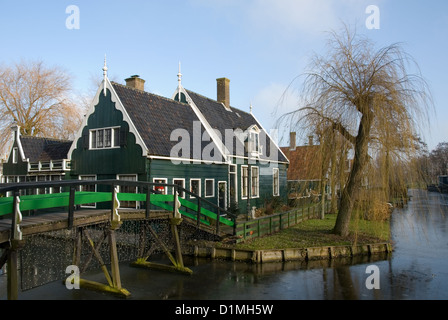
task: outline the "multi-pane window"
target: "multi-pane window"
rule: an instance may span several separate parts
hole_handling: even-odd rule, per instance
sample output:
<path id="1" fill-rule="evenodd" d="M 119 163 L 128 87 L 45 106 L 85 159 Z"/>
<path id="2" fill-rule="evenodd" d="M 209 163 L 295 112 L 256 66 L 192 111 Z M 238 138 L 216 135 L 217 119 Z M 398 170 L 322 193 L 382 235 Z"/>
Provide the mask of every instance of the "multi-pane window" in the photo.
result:
<path id="1" fill-rule="evenodd" d="M 214 179 L 205 179 L 205 197 L 213 197 L 214 195 Z"/>
<path id="2" fill-rule="evenodd" d="M 257 167 L 251 167 L 251 197 L 258 197 L 259 195 L 259 168 Z"/>
<path id="3" fill-rule="evenodd" d="M 136 193 L 138 192 L 138 188 L 134 186 L 119 186 L 119 192 L 122 193 Z M 139 206 L 137 202 L 135 201 L 120 201 L 120 207 L 123 208 L 138 208 Z M 137 181 L 137 175 L 119 175 L 117 176 L 118 180 L 131 181 Z"/>
<path id="4" fill-rule="evenodd" d="M 87 192 L 96 192 L 96 184 L 92 184 L 90 185 L 84 185 L 80 186 L 80 191 Z M 95 181 L 96 179 L 96 175 L 81 175 L 80 177 L 79 175 L 79 179 L 83 181 Z M 95 208 L 96 207 L 96 203 L 90 203 L 88 204 L 84 204 L 80 206 L 82 207 L 91 207 Z"/>
<path id="5" fill-rule="evenodd" d="M 243 198 L 247 198 L 248 194 L 248 182 L 249 184 L 248 177 L 248 167 L 246 166 L 242 166 L 241 169 L 241 197 Z"/>
<path id="6" fill-rule="evenodd" d="M 200 196 L 201 196 L 201 180 L 199 179 L 190 179 L 190 192 L 191 192 Z M 191 198 L 193 198 L 196 196 L 190 195 Z"/>
<path id="7" fill-rule="evenodd" d="M 250 152 L 255 153 L 259 153 L 259 133 L 255 131 L 251 131 L 250 133 L 249 140 Z"/>
<path id="8" fill-rule="evenodd" d="M 185 179 L 181 178 L 177 178 L 179 179 L 173 179 L 173 184 L 174 184 L 180 187 L 185 188 Z M 184 198 L 185 196 L 185 192 L 182 190 L 178 189 L 178 196 Z"/>
<path id="9" fill-rule="evenodd" d="M 114 127 L 112 128 L 106 128 L 90 130 L 90 149 L 96 149 L 115 148 L 120 146 L 120 127 Z"/>
<path id="10" fill-rule="evenodd" d="M 155 182 L 154 189 L 162 194 L 167 194 L 167 191 L 166 186 L 162 185 L 165 184 L 167 184 L 167 178 L 154 178 L 153 181 L 154 184 Z M 161 185 L 158 185 L 159 184 Z"/>
<path id="11" fill-rule="evenodd" d="M 18 148 L 16 147 L 13 148 L 12 157 L 12 163 L 15 164 L 18 162 Z"/>
<path id="12" fill-rule="evenodd" d="M 279 169 L 277 168 L 273 168 L 273 196 L 278 196 L 279 194 Z"/>

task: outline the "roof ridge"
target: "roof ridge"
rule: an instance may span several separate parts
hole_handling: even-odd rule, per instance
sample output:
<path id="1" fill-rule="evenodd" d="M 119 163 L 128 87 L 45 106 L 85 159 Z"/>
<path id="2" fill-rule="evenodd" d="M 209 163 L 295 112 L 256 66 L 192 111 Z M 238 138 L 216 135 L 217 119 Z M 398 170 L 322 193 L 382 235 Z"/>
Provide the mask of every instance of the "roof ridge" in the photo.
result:
<path id="1" fill-rule="evenodd" d="M 222 105 L 222 103 L 216 100 L 205 96 L 196 92 L 191 90 L 185 89 L 186 91 L 190 93 L 190 92 L 208 100 L 212 101 L 218 104 Z M 234 113 L 235 111 L 239 112 L 242 112 L 247 114 L 250 115 L 250 113 L 238 108 L 231 106 L 230 107 Z"/>
<path id="2" fill-rule="evenodd" d="M 112 81 L 111 82 L 112 85 L 116 85 L 126 89 L 132 90 L 139 93 L 142 93 L 166 100 L 172 102 L 183 105 L 187 105 L 186 103 L 180 102 L 176 100 L 169 98 L 153 93 L 142 90 L 137 89 Z"/>
<path id="3" fill-rule="evenodd" d="M 71 143 L 74 141 L 66 139 L 62 139 L 47 137 L 41 137 L 25 135 L 21 135 L 20 138 L 22 139 L 24 138 L 29 139 L 42 140 L 46 140 L 56 142 L 67 143 Z"/>

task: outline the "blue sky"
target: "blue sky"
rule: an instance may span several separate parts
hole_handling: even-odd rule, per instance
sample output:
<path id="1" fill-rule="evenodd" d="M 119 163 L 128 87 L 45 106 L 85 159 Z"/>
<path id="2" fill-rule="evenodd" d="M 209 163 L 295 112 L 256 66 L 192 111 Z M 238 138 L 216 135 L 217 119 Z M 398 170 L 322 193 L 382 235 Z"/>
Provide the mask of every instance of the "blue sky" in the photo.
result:
<path id="1" fill-rule="evenodd" d="M 146 80 L 146 90 L 170 98 L 177 85 L 178 62 L 181 61 L 184 87 L 211 98 L 216 98 L 216 78 L 225 77 L 230 79 L 230 97 L 232 106 L 248 111 L 251 103 L 256 117 L 268 131 L 273 128 L 278 117 L 296 107 L 297 98 L 291 90 L 286 99 L 280 100 L 283 93 L 294 78 L 303 73 L 311 55 L 323 52 L 327 31 L 340 28 L 343 23 L 356 27 L 358 33 L 365 35 L 375 41 L 379 47 L 402 41 L 405 50 L 415 58 L 432 91 L 436 111 L 431 114 L 431 126 L 422 133 L 431 151 L 439 142 L 448 141 L 448 103 L 444 96 L 448 90 L 448 1 L 440 0 L 416 1 L 390 0 L 188 0 L 144 1 L 140 0 L 122 1 L 105 0 L 85 1 L 1 1 L 0 7 L 0 26 L 1 38 L 0 63 L 9 64 L 21 59 L 42 60 L 47 64 L 62 66 L 72 75 L 75 90 L 81 94 L 95 91 L 92 79 L 101 80 L 104 54 L 107 58 L 110 79 L 124 83 L 125 78 L 137 74 Z M 380 9 L 380 29 L 369 29 L 364 25 L 367 18 L 366 9 L 371 4 Z M 79 29 L 68 29 L 65 22 L 71 15 L 65 11 L 70 4 L 79 7 Z M 293 83 L 293 88 L 299 88 L 300 82 Z M 288 145 L 287 137 L 279 144 Z"/>

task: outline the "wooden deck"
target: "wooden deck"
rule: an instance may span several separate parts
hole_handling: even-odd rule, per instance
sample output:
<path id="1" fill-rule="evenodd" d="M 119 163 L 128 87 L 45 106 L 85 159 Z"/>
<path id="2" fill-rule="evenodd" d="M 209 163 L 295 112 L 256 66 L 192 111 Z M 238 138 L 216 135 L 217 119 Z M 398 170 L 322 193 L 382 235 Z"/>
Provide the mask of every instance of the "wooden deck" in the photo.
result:
<path id="1" fill-rule="evenodd" d="M 30 235 L 46 232 L 54 231 L 68 228 L 68 216 L 67 212 L 57 212 L 55 213 L 46 213 L 33 216 L 24 216 L 20 225 L 21 230 L 24 237 Z M 77 227 L 102 223 L 110 221 L 111 211 L 106 209 L 102 210 L 98 209 L 94 209 L 90 210 L 78 210 L 74 212 L 74 219 L 73 226 Z M 145 210 L 129 209 L 120 209 L 119 211 L 121 221 L 130 220 L 141 220 L 145 219 Z M 11 219 L 0 219 L 0 244 L 10 241 Z M 150 219 L 168 219 L 172 214 L 172 212 L 166 211 L 151 211 Z"/>

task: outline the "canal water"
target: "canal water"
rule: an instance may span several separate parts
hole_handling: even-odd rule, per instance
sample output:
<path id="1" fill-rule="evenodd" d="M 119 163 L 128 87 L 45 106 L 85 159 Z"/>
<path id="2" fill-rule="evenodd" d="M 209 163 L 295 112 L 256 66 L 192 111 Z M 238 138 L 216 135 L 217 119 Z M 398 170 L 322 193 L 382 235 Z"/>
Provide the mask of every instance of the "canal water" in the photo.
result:
<path id="1" fill-rule="evenodd" d="M 448 195 L 418 190 L 411 190 L 412 200 L 403 208 L 396 209 L 392 215 L 391 228 L 394 250 L 393 254 L 372 258 L 350 259 L 328 261 L 271 263 L 259 265 L 247 263 L 193 258 L 185 257 L 185 264 L 194 271 L 192 276 L 133 268 L 124 262 L 120 266 L 122 284 L 131 294 L 130 300 L 289 300 L 330 300 L 334 299 L 377 300 L 410 300 L 419 299 L 444 300 L 448 299 Z M 19 299 L 25 300 L 44 299 L 73 300 L 82 300 L 117 299 L 105 294 L 84 290 L 68 290 L 59 280 L 45 285 L 19 293 Z M 86 275 L 87 279 L 105 282 L 103 273 L 93 270 Z M 0 299 L 6 299 L 6 276 L 0 276 Z"/>

